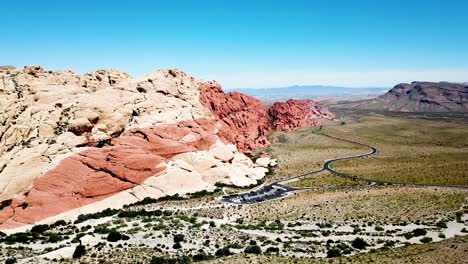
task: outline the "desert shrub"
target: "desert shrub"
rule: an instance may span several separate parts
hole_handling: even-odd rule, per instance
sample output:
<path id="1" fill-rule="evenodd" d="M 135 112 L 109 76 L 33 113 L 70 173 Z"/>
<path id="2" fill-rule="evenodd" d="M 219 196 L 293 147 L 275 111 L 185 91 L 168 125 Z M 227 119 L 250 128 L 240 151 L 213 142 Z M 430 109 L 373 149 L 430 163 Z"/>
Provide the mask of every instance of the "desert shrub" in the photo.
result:
<path id="1" fill-rule="evenodd" d="M 283 134 L 282 134 L 278 136 L 277 139 L 279 143 L 287 143 L 288 141 L 287 137 Z"/>
<path id="2" fill-rule="evenodd" d="M 193 254 L 192 260 L 196 262 L 209 260 L 213 258 L 213 256 L 205 253 L 206 252 L 201 252 L 199 253 L 198 253 L 194 255 Z"/>
<path id="3" fill-rule="evenodd" d="M 151 260 L 150 264 L 189 264 L 191 261 L 189 257 L 185 256 L 177 258 L 172 258 L 160 257 L 154 256 Z"/>
<path id="4" fill-rule="evenodd" d="M 277 247 L 268 247 L 265 252 L 267 254 L 279 253 L 280 249 Z"/>
<path id="5" fill-rule="evenodd" d="M 440 228 L 447 228 L 447 226 L 446 222 L 442 221 L 440 221 L 436 223 L 436 226 Z"/>
<path id="6" fill-rule="evenodd" d="M 416 228 L 418 229 L 414 229 L 412 232 L 414 236 L 414 237 L 423 236 L 427 234 L 427 231 L 426 230 L 421 228 Z"/>
<path id="7" fill-rule="evenodd" d="M 384 231 L 385 229 L 384 228 L 380 226 L 376 226 L 375 229 L 377 231 Z"/>
<path id="8" fill-rule="evenodd" d="M 181 246 L 180 242 L 176 242 L 174 243 L 172 248 L 174 249 L 178 249 L 182 248 L 182 244 Z"/>
<path id="9" fill-rule="evenodd" d="M 175 234 L 174 237 L 174 242 L 183 242 L 185 239 L 184 235 L 182 234 Z"/>
<path id="10" fill-rule="evenodd" d="M 229 247 L 224 247 L 219 249 L 215 252 L 215 256 L 218 257 L 222 257 L 232 255 L 232 254 L 229 249 Z"/>
<path id="11" fill-rule="evenodd" d="M 48 230 L 49 229 L 49 225 L 45 225 L 45 224 L 43 225 L 36 225 L 31 228 L 31 232 L 33 233 L 37 233 L 40 234 Z"/>
<path id="12" fill-rule="evenodd" d="M 255 245 L 250 245 L 245 248 L 244 252 L 248 254 L 261 254 L 262 252 L 261 248 L 259 247 L 261 246 Z"/>
<path id="13" fill-rule="evenodd" d="M 111 144 L 111 139 L 107 139 L 103 140 L 102 140 L 98 142 L 97 141 L 96 147 L 101 148 L 105 146 L 110 146 Z"/>
<path id="14" fill-rule="evenodd" d="M 340 257 L 342 254 L 340 250 L 336 248 L 332 248 L 327 251 L 327 257 L 329 258 Z"/>
<path id="15" fill-rule="evenodd" d="M 81 245 L 78 245 L 75 249 L 74 253 L 73 254 L 73 258 L 81 258 L 84 254 L 85 256 L 86 250 L 85 246 Z"/>
<path id="16" fill-rule="evenodd" d="M 112 242 L 116 242 L 120 240 L 128 240 L 129 238 L 128 236 L 117 231 L 113 230 L 108 234 L 107 239 L 107 241 Z"/>
<path id="17" fill-rule="evenodd" d="M 49 226 L 51 227 L 55 227 L 68 225 L 66 224 L 68 223 L 64 220 L 59 220 L 54 223 Z"/>
<path id="18" fill-rule="evenodd" d="M 432 242 L 432 238 L 428 237 L 422 237 L 424 238 L 420 239 L 420 242 L 424 243 L 428 243 Z"/>
<path id="19" fill-rule="evenodd" d="M 28 232 L 21 232 L 13 234 L 12 234 L 5 237 L 3 241 L 8 244 L 19 243 L 27 243 L 33 240 L 34 240 L 35 236 L 32 234 Z"/>
<path id="20" fill-rule="evenodd" d="M 108 208 L 100 212 L 88 214 L 83 214 L 79 215 L 76 221 L 74 222 L 75 224 L 80 223 L 86 221 L 90 219 L 97 219 L 105 217 L 110 216 L 117 214 L 120 210 L 116 209 L 110 209 Z"/>
<path id="21" fill-rule="evenodd" d="M 357 249 L 361 249 L 361 250 L 366 248 L 366 247 L 370 245 L 366 242 L 366 241 L 359 237 L 356 238 L 352 241 L 351 246 Z"/>
<path id="22" fill-rule="evenodd" d="M 16 259 L 17 258 L 8 258 L 7 260 L 6 258 L 5 264 L 13 264 L 17 262 Z"/>
<path id="23" fill-rule="evenodd" d="M 55 243 L 63 240 L 63 237 L 57 234 L 53 233 L 48 235 L 48 239 L 47 242 L 50 243 Z"/>

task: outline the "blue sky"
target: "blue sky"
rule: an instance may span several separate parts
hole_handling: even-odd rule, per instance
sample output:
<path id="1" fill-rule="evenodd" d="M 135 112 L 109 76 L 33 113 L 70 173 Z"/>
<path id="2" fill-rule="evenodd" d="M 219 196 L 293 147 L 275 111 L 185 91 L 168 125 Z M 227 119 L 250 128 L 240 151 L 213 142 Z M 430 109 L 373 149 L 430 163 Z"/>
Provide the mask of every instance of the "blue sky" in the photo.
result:
<path id="1" fill-rule="evenodd" d="M 2 25 L 0 40 L 0 64 L 21 67 L 28 64 L 38 64 L 51 70 L 70 69 L 82 73 L 103 68 L 113 68 L 125 71 L 135 76 L 140 76 L 160 68 L 179 68 L 190 74 L 207 79 L 217 79 L 225 88 L 242 87 L 273 87 L 300 84 L 325 84 L 351 86 L 392 86 L 397 83 L 418 80 L 468 81 L 468 1 L 398 1 L 338 1 L 334 0 L 322 1 L 242 1 L 187 1 L 168 0 L 162 1 L 4 1 L 0 6 Z"/>

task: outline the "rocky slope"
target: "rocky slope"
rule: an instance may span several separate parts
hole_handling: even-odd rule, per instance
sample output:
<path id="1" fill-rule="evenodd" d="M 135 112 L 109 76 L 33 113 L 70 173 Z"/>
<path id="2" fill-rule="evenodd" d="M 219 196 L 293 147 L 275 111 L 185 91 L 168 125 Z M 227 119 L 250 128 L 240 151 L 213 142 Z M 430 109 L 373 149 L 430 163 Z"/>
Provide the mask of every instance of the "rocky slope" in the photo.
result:
<path id="1" fill-rule="evenodd" d="M 308 126 L 316 126 L 321 124 L 320 118 L 333 119 L 334 115 L 327 110 L 311 100 L 295 100 L 291 99 L 286 102 L 275 102 L 269 110 L 273 126 L 276 130 L 285 131 L 292 131 L 298 128 Z"/>
<path id="2" fill-rule="evenodd" d="M 414 82 L 410 84 L 398 84 L 387 93 L 374 99 L 336 105 L 334 107 L 382 110 L 400 112 L 468 112 L 468 85 L 455 83 L 443 82 L 436 83 L 432 82 Z"/>
<path id="3" fill-rule="evenodd" d="M 224 94 L 215 82 L 203 82 L 177 70 L 164 70 L 136 79 L 117 71 L 99 71 L 80 76 L 69 71 L 51 72 L 36 66 L 30 66 L 20 70 L 5 68 L 0 70 L 0 195 L 1 206 L 0 221 L 2 230 L 44 221 L 48 222 L 63 218 L 72 218 L 81 213 L 97 211 L 110 207 L 117 207 L 148 197 L 158 197 L 177 193 L 182 194 L 213 188 L 216 182 L 243 186 L 252 184 L 265 175 L 267 168 L 254 164 L 242 151 L 247 152 L 268 143 L 266 138 L 270 133 L 266 111 L 259 102 L 250 97 L 238 94 Z"/>
<path id="4" fill-rule="evenodd" d="M 276 163 L 264 157 L 254 164 L 248 156 L 254 150 L 269 145 L 268 137 L 272 131 L 271 119 L 275 129 L 289 131 L 304 126 L 317 124 L 314 117 L 333 117 L 311 101 L 291 101 L 277 104 L 268 112 L 259 100 L 236 92 L 225 94 L 216 82 L 207 82 L 189 76 L 179 70 L 163 70 L 135 79 L 125 73 L 113 70 L 101 70 L 81 76 L 69 71 L 48 72 L 39 66 L 28 66 L 23 69 L 0 67 L 0 229 L 26 228 L 30 224 L 51 222 L 60 219 L 74 219 L 78 214 L 95 212 L 108 208 L 118 208 L 146 197 L 156 198 L 167 195 L 192 193 L 203 190 L 213 190 L 217 182 L 242 186 L 254 184 L 266 174 L 268 167 Z"/>

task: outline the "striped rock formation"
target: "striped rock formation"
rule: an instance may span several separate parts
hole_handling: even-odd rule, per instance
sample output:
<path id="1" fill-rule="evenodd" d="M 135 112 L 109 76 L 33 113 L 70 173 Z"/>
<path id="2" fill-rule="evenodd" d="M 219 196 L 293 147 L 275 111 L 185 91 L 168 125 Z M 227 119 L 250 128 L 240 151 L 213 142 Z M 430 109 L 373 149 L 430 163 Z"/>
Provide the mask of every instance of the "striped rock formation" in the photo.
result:
<path id="1" fill-rule="evenodd" d="M 47 71 L 37 66 L 29 66 L 22 69 L 4 68 L 0 70 L 0 229 L 7 230 L 21 229 L 37 223 L 46 223 L 62 219 L 72 219 L 80 214 L 94 212 L 109 208 L 118 208 L 146 197 L 155 198 L 176 193 L 183 194 L 204 190 L 212 190 L 217 182 L 242 186 L 253 184 L 264 176 L 268 169 L 251 161 L 245 154 L 268 144 L 267 138 L 271 131 L 268 113 L 261 103 L 251 97 L 236 93 L 225 94 L 216 82 L 206 82 L 189 76 L 179 70 L 163 70 L 135 79 L 124 73 L 112 70 L 102 70 L 80 76 L 70 71 Z"/>

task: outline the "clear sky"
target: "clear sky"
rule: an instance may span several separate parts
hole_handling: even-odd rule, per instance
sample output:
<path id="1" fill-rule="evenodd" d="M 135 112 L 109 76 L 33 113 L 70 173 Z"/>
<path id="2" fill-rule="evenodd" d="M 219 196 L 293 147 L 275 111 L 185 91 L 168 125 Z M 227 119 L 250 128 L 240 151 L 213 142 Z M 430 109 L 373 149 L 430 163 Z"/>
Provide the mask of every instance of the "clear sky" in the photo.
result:
<path id="1" fill-rule="evenodd" d="M 201 0 L 127 1 L 24 1 L 3 1 L 0 5 L 1 28 L 0 39 L 0 64 L 21 67 L 28 64 L 38 64 L 50 70 L 69 69 L 82 73 L 104 68 L 116 68 L 138 77 L 160 68 L 177 68 L 204 79 L 217 79 L 225 88 L 242 87 L 272 87 L 302 84 L 325 84 L 351 86 L 392 86 L 397 83 L 418 80 L 468 81 L 468 1 L 394 0 L 390 1 L 364 0 L 282 1 L 228 0 L 206 1 Z"/>

